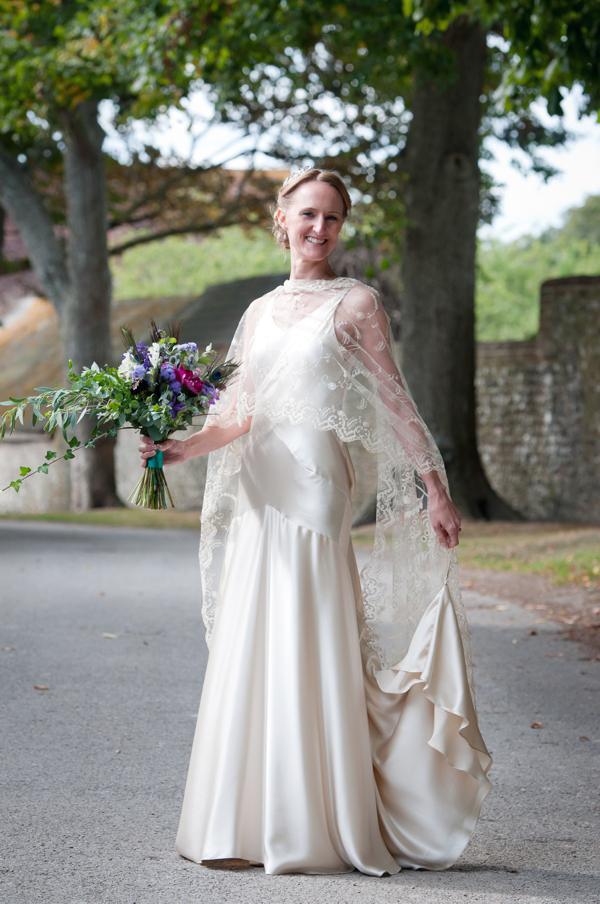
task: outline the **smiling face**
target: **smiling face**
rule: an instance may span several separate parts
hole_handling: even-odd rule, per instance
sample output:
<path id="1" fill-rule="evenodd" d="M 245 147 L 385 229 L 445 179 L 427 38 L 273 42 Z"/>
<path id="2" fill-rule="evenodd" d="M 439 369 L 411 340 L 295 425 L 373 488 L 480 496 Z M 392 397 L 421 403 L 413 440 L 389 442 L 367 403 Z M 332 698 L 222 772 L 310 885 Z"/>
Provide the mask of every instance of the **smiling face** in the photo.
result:
<path id="1" fill-rule="evenodd" d="M 334 248 L 344 221 L 344 202 L 336 188 L 326 182 L 310 181 L 302 184 L 286 199 L 286 208 L 278 210 L 277 215 L 288 236 L 292 263 L 317 264 L 321 261 L 325 261 Z"/>

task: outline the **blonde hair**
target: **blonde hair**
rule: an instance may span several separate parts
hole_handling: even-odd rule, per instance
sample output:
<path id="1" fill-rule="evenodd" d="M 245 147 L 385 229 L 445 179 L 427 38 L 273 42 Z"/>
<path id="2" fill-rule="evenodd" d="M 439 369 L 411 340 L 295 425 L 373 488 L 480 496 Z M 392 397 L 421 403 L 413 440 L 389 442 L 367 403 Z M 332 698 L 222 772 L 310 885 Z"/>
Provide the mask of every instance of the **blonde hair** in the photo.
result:
<path id="1" fill-rule="evenodd" d="M 291 196 L 300 185 L 314 181 L 324 182 L 333 186 L 341 196 L 344 207 L 343 218 L 346 219 L 350 212 L 352 203 L 348 190 L 341 176 L 336 171 L 318 169 L 310 167 L 293 174 L 285 180 L 278 192 L 276 203 L 272 208 L 273 228 L 273 233 L 278 244 L 284 249 L 290 249 L 288 234 L 279 221 L 276 214 L 278 209 L 286 210 Z"/>

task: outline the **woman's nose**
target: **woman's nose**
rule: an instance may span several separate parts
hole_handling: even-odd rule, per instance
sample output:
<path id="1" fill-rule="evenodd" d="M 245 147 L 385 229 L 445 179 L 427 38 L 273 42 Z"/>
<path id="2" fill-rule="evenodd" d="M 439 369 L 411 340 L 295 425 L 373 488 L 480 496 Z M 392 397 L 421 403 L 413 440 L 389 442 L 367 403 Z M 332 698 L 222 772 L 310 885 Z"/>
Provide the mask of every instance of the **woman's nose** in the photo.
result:
<path id="1" fill-rule="evenodd" d="M 313 225 L 314 232 L 317 234 L 322 234 L 326 232 L 326 225 L 325 220 L 322 216 L 321 218 L 317 217 L 314 222 Z"/>

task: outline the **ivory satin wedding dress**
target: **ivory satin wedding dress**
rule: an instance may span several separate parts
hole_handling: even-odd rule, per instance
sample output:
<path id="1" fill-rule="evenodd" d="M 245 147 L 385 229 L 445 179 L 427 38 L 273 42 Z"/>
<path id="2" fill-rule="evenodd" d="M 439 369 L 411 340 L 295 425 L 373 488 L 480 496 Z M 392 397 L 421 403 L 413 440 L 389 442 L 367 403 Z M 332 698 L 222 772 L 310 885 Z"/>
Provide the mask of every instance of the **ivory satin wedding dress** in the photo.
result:
<path id="1" fill-rule="evenodd" d="M 176 845 L 179 854 L 195 862 L 236 858 L 262 863 L 267 873 L 335 873 L 356 869 L 376 877 L 406 868 L 445 869 L 457 859 L 469 840 L 490 785 L 486 775 L 492 762 L 479 732 L 469 673 L 468 635 L 452 556 L 433 543 L 421 474 L 442 464 L 391 357 L 389 325 L 375 292 L 352 279 L 290 281 L 249 307 L 230 352 L 241 364 L 236 389 L 224 394 L 217 416 L 223 425 L 252 417 L 247 435 L 210 457 L 202 528 L 201 559 L 209 657 Z M 369 565 L 359 577 L 350 536 L 354 475 L 346 441 L 359 438 L 379 460 L 380 479 L 377 548 Z"/>

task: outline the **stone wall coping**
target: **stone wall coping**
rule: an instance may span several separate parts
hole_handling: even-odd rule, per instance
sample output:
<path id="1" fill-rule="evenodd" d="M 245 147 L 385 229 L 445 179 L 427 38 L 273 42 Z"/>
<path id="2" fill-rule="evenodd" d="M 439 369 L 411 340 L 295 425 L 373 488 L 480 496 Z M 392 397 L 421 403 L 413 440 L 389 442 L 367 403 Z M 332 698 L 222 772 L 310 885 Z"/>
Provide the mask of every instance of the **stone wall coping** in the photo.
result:
<path id="1" fill-rule="evenodd" d="M 2 441 L 2 443 L 24 444 L 33 443 L 44 443 L 52 446 L 57 437 L 51 438 L 47 432 L 36 432 L 32 431 L 21 431 L 6 435 Z"/>
<path id="2" fill-rule="evenodd" d="M 549 279 L 541 283 L 541 291 L 547 288 L 551 288 L 570 287 L 578 285 L 586 286 L 589 285 L 600 285 L 600 275 L 577 275 L 573 276 Z"/>

